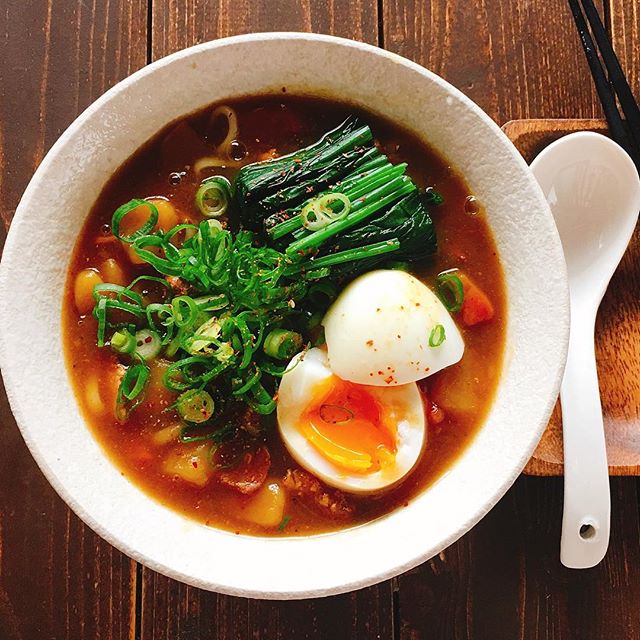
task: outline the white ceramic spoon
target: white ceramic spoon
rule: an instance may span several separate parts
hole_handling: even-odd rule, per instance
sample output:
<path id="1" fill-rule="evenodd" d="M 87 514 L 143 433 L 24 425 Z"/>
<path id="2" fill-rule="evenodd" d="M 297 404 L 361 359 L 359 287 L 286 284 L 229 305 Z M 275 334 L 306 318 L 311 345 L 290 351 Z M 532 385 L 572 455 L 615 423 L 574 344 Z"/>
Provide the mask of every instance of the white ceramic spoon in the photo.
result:
<path id="1" fill-rule="evenodd" d="M 602 135 L 589 132 L 579 132 L 562 138 L 548 146 L 532 163 L 531 168 L 551 207 L 561 238 L 568 269 L 572 318 L 568 357 L 561 389 L 564 453 L 564 505 L 560 557 L 562 564 L 571 568 L 588 568 L 600 563 L 608 548 L 610 521 L 610 498 L 608 470 L 594 347 L 594 329 L 597 310 L 611 278 L 623 255 L 634 230 L 640 209 L 640 183 L 637 171 L 631 159 L 619 145 Z"/>

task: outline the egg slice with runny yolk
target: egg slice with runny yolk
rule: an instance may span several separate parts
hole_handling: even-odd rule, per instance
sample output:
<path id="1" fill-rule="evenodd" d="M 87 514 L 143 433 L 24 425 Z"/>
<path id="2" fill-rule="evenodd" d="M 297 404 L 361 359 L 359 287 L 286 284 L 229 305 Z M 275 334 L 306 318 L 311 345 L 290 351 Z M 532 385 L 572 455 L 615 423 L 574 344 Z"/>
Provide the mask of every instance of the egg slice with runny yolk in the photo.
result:
<path id="1" fill-rule="evenodd" d="M 315 348 L 293 358 L 283 378 L 278 392 L 278 422 L 281 435 L 290 453 L 299 464 L 329 485 L 354 493 L 375 492 L 395 484 L 409 473 L 419 458 L 425 441 L 425 421 L 422 397 L 415 383 L 385 388 L 357 384 L 340 379 L 329 369 L 326 351 Z"/>

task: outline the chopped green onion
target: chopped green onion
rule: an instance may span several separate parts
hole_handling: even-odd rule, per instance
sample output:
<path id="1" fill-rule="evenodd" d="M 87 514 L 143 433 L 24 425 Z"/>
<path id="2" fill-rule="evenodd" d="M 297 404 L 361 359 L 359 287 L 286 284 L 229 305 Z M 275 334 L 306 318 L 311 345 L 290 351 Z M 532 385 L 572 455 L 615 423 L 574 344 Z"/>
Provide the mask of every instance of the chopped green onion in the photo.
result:
<path id="1" fill-rule="evenodd" d="M 128 243 L 132 243 L 137 239 L 150 233 L 154 228 L 158 220 L 158 211 L 156 206 L 152 203 L 146 200 L 138 199 L 133 199 L 118 208 L 114 213 L 112 219 L 112 234 L 117 238 Z M 120 235 L 120 225 L 125 216 L 139 207 L 147 207 L 150 212 L 149 216 L 145 223 L 138 229 L 131 234 L 125 235 Z"/>
<path id="2" fill-rule="evenodd" d="M 232 187 L 230 181 L 223 176 L 214 176 L 204 180 L 198 189 L 195 196 L 195 203 L 200 212 L 207 218 L 216 218 L 225 215 L 231 200 Z"/>
<path id="3" fill-rule="evenodd" d="M 143 392 L 149 379 L 150 371 L 148 367 L 143 363 L 138 363 L 129 367 L 125 373 L 121 381 L 117 392 L 116 401 L 116 418 L 121 422 L 125 422 L 129 415 L 143 400 Z"/>
<path id="4" fill-rule="evenodd" d="M 239 380 L 235 381 L 234 387 L 232 393 L 235 396 L 242 396 L 251 390 L 258 384 L 262 375 L 262 370 L 256 369 L 250 377 L 245 381 Z"/>
<path id="5" fill-rule="evenodd" d="M 121 301 L 123 298 L 127 298 L 130 303 L 142 305 L 143 301 L 141 296 L 137 292 L 133 291 L 128 287 L 124 287 L 120 285 L 108 283 L 94 285 L 93 296 L 96 301 L 98 301 L 103 297 L 111 299 L 117 299 Z"/>
<path id="6" fill-rule="evenodd" d="M 218 431 L 218 429 L 212 430 L 208 424 L 209 428 L 204 430 L 201 425 L 195 426 L 190 424 L 182 427 L 178 440 L 183 443 L 203 441 L 212 439 Z"/>
<path id="7" fill-rule="evenodd" d="M 172 302 L 173 315 L 176 326 L 180 327 L 191 326 L 196 322 L 200 311 L 195 301 L 189 296 L 177 296 Z"/>
<path id="8" fill-rule="evenodd" d="M 145 310 L 148 324 L 150 329 L 163 336 L 161 341 L 163 346 L 169 344 L 173 338 L 175 325 L 172 308 L 170 304 L 162 303 L 153 303 L 148 305 Z"/>
<path id="9" fill-rule="evenodd" d="M 442 324 L 436 324 L 433 328 L 430 334 L 429 341 L 429 347 L 434 348 L 441 346 L 444 342 L 446 338 L 445 329 Z"/>
<path id="10" fill-rule="evenodd" d="M 351 208 L 351 203 L 348 197 L 344 194 L 331 192 L 323 195 L 308 202 L 303 208 L 300 215 L 304 227 L 312 231 L 318 230 L 346 217 Z M 336 210 L 332 205 L 335 203 L 340 203 Z"/>
<path id="11" fill-rule="evenodd" d="M 276 359 L 290 359 L 301 350 L 303 343 L 303 338 L 299 333 L 283 329 L 274 329 L 269 332 L 264 341 L 263 350 L 267 355 Z"/>
<path id="12" fill-rule="evenodd" d="M 136 349 L 136 339 L 133 334 L 125 329 L 123 329 L 115 332 L 110 339 L 110 346 L 116 353 L 123 354 L 128 354 L 133 353 Z"/>
<path id="13" fill-rule="evenodd" d="M 284 517 L 278 526 L 278 531 L 282 532 L 287 526 L 291 519 L 290 515 L 285 515 Z"/>
<path id="14" fill-rule="evenodd" d="M 146 275 L 141 275 L 133 280 L 123 291 L 122 294 L 132 298 L 135 296 L 139 299 L 140 304 L 142 304 L 142 296 L 136 292 L 133 288 L 145 282 L 152 283 L 159 286 L 163 292 L 163 299 L 166 301 L 173 296 L 173 290 L 168 282 L 164 279 L 159 277 Z M 149 293 L 149 288 L 144 287 L 141 292 L 143 296 Z"/>
<path id="15" fill-rule="evenodd" d="M 212 416 L 214 409 L 214 401 L 210 394 L 205 390 L 191 389 L 180 395 L 176 403 L 176 408 L 179 414 L 184 420 L 194 423 L 201 423 L 206 421 Z"/>
<path id="16" fill-rule="evenodd" d="M 227 296 L 223 294 L 215 295 L 201 296 L 193 299 L 197 306 L 204 311 L 217 311 L 224 308 L 229 304 L 229 300 Z"/>
<path id="17" fill-rule="evenodd" d="M 147 329 L 141 329 L 135 333 L 135 353 L 144 360 L 149 360 L 155 358 L 160 353 L 162 346 L 161 338 L 157 332 Z"/>
<path id="18" fill-rule="evenodd" d="M 193 335 L 189 337 L 183 347 L 186 347 L 186 350 L 193 355 L 201 355 L 212 351 L 214 345 L 219 346 L 218 338 L 221 332 L 221 326 L 219 320 L 215 317 L 209 319 L 198 327 Z"/>
<path id="19" fill-rule="evenodd" d="M 464 300 L 464 288 L 461 279 L 453 272 L 443 272 L 436 277 L 436 292 L 446 309 L 451 313 L 456 313 L 461 310 Z"/>

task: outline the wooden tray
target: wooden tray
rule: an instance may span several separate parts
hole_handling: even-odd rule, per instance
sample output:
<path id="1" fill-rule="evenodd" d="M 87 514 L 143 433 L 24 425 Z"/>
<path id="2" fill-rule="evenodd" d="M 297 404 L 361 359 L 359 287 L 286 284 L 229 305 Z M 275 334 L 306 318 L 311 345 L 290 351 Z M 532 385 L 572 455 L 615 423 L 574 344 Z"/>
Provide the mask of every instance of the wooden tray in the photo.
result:
<path id="1" fill-rule="evenodd" d="M 610 475 L 640 475 L 640 234 L 637 229 L 626 254 L 611 282 L 599 311 L 596 326 L 596 353 L 603 410 Z M 607 127 L 604 120 L 539 120 L 513 120 L 503 126 L 503 130 L 513 142 L 528 163 L 546 146 L 556 139 L 569 133 L 582 130 L 590 130 L 606 133 Z M 525 469 L 525 473 L 540 476 L 563 475 L 562 425 L 558 403 L 549 424 L 532 458 Z"/>

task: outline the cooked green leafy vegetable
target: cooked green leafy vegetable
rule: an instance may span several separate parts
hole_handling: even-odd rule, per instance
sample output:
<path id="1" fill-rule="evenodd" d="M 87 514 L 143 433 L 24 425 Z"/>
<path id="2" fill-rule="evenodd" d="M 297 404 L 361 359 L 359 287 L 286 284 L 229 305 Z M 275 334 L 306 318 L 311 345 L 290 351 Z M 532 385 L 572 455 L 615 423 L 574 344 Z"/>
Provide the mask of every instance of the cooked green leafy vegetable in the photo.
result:
<path id="1" fill-rule="evenodd" d="M 241 168 L 235 180 L 235 190 L 241 225 L 249 229 L 259 229 L 270 216 L 303 203 L 307 200 L 368 163 L 380 158 L 381 154 L 374 145 L 372 132 L 368 126 L 362 124 L 357 117 L 349 117 L 335 129 L 326 134 L 315 144 L 274 160 L 250 164 Z M 270 219 L 272 225 L 276 220 Z"/>
<path id="2" fill-rule="evenodd" d="M 415 191 L 398 202 L 381 215 L 338 236 L 335 241 L 335 248 L 345 249 L 361 246 L 366 243 L 379 242 L 385 240 L 398 239 L 400 246 L 393 256 L 393 260 L 402 260 L 415 261 L 423 259 L 435 253 L 437 249 L 437 243 L 435 230 L 424 196 Z"/>

